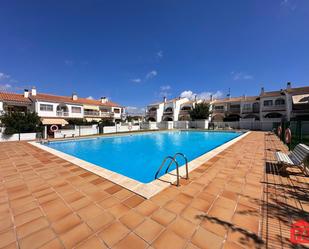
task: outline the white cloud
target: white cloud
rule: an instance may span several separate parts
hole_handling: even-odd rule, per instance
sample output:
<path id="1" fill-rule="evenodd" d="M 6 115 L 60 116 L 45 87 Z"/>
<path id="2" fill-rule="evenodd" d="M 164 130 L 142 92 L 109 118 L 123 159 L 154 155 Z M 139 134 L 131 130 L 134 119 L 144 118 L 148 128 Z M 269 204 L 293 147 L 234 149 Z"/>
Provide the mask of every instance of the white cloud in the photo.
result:
<path id="1" fill-rule="evenodd" d="M 12 77 L 10 75 L 0 72 L 0 81 L 7 80 L 8 80 Z"/>
<path id="2" fill-rule="evenodd" d="M 2 83 L 1 86 L 2 91 L 4 89 L 12 88 L 13 86 L 10 84 L 14 83 L 18 82 L 18 81 L 12 78 L 11 75 L 5 74 L 7 73 L 0 72 L 0 83 Z"/>
<path id="3" fill-rule="evenodd" d="M 209 100 L 212 94 L 213 99 L 217 99 L 221 97 L 222 97 L 223 93 L 221 91 L 211 92 L 207 92 L 195 93 L 190 90 L 185 90 L 187 91 L 183 91 L 180 95 L 180 97 L 187 98 L 191 100 L 194 100 L 196 96 L 197 100 Z"/>
<path id="4" fill-rule="evenodd" d="M 13 87 L 9 84 L 0 84 L 0 91 L 6 91 L 12 88 Z"/>
<path id="5" fill-rule="evenodd" d="M 247 73 L 243 72 L 231 72 L 231 73 L 233 80 L 252 80 L 253 78 L 253 76 Z"/>
<path id="6" fill-rule="evenodd" d="M 151 71 L 146 74 L 144 79 L 139 78 L 135 78 L 129 80 L 134 83 L 139 83 L 144 82 L 153 78 L 157 76 L 158 74 L 159 73 L 155 70 L 153 70 Z"/>
<path id="7" fill-rule="evenodd" d="M 143 108 L 132 106 L 127 106 L 126 109 L 126 113 L 130 115 L 131 113 L 131 115 L 144 114 L 145 112 L 145 108 Z"/>
<path id="8" fill-rule="evenodd" d="M 158 58 L 163 58 L 163 51 L 161 50 L 157 52 L 156 55 Z"/>
<path id="9" fill-rule="evenodd" d="M 293 11 L 296 9 L 296 6 L 293 0 L 283 0 L 280 2 L 280 6 L 283 8 L 286 8 Z"/>
<path id="10" fill-rule="evenodd" d="M 92 96 L 88 96 L 87 99 L 89 99 L 93 100 L 94 98 Z"/>
<path id="11" fill-rule="evenodd" d="M 150 71 L 150 72 L 146 74 L 146 79 L 150 79 L 156 77 L 158 74 L 159 73 L 155 70 L 154 70 Z"/>
<path id="12" fill-rule="evenodd" d="M 171 95 L 170 90 L 171 90 L 171 86 L 169 85 L 164 85 L 160 87 L 160 91 L 159 96 L 162 97 L 167 97 Z"/>
<path id="13" fill-rule="evenodd" d="M 136 79 L 132 79 L 129 81 L 136 83 L 140 83 L 142 80 L 139 78 L 134 78 Z"/>

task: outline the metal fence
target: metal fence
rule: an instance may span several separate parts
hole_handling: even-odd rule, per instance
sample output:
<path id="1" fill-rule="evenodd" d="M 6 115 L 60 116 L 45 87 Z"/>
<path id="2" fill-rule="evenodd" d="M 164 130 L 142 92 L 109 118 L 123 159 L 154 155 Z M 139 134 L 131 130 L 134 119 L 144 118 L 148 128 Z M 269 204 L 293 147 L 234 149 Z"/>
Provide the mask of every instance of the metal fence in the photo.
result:
<path id="1" fill-rule="evenodd" d="M 296 120 L 298 121 L 293 121 L 278 123 L 274 124 L 274 128 L 276 129 L 277 136 L 278 134 L 278 127 L 280 124 L 282 128 L 282 132 L 280 138 L 284 143 L 286 143 L 285 134 L 285 129 L 290 128 L 292 136 L 291 137 L 291 143 L 289 144 L 288 145 L 290 149 L 293 149 L 297 144 L 302 143 L 308 145 L 309 145 L 309 121 Z"/>

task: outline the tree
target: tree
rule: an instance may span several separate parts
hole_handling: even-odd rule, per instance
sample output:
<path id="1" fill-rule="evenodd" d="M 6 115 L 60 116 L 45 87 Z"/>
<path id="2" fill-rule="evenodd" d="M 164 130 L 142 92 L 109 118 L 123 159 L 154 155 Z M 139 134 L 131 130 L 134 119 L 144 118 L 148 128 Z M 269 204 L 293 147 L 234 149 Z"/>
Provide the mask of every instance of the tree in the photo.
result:
<path id="1" fill-rule="evenodd" d="M 194 107 L 190 112 L 190 116 L 192 120 L 208 119 L 209 115 L 209 104 L 205 102 L 203 102 L 195 105 Z"/>
<path id="2" fill-rule="evenodd" d="M 4 126 L 5 127 L 4 134 L 9 135 L 16 133 L 17 133 L 38 132 L 43 130 L 42 129 L 41 122 L 39 116 L 34 112 L 29 112 L 25 113 L 21 112 L 12 112 L 14 113 L 4 114 L 1 118 L 1 122 Z"/>

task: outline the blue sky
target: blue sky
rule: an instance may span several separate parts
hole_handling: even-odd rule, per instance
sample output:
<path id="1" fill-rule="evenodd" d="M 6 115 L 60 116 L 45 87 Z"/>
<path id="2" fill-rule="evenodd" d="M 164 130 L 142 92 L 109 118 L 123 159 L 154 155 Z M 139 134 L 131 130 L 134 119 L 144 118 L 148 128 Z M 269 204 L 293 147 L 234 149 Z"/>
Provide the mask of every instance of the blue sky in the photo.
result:
<path id="1" fill-rule="evenodd" d="M 79 96 L 98 98 L 105 95 L 113 100 L 127 106 L 140 107 L 161 99 L 163 95 L 171 97 L 193 93 L 207 96 L 210 92 L 225 96 L 230 88 L 232 96 L 258 94 L 262 85 L 268 90 L 282 89 L 288 80 L 295 86 L 309 85 L 309 0 L 227 0 L 219 1 L 193 0 L 93 1 L 26 1 L 2 0 L 0 10 L 0 88 L 9 91 L 16 91 L 34 85 L 42 92 L 69 95 L 75 90 Z"/>

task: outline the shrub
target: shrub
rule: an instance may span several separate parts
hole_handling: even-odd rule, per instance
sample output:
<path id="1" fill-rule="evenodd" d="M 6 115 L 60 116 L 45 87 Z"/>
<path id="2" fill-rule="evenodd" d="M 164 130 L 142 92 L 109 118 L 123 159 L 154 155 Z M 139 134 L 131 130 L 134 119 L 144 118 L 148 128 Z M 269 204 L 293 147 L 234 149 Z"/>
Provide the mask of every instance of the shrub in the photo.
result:
<path id="1" fill-rule="evenodd" d="M 5 128 L 4 133 L 7 135 L 11 135 L 15 133 L 24 133 L 37 132 L 41 132 L 43 129 L 39 116 L 34 112 L 29 112 L 25 113 L 21 112 L 12 112 L 14 113 L 5 114 L 1 117 L 1 121 Z"/>
<path id="2" fill-rule="evenodd" d="M 190 111 L 190 116 L 192 120 L 208 119 L 209 115 L 209 104 L 205 102 L 200 103 L 196 104 L 194 108 Z"/>

